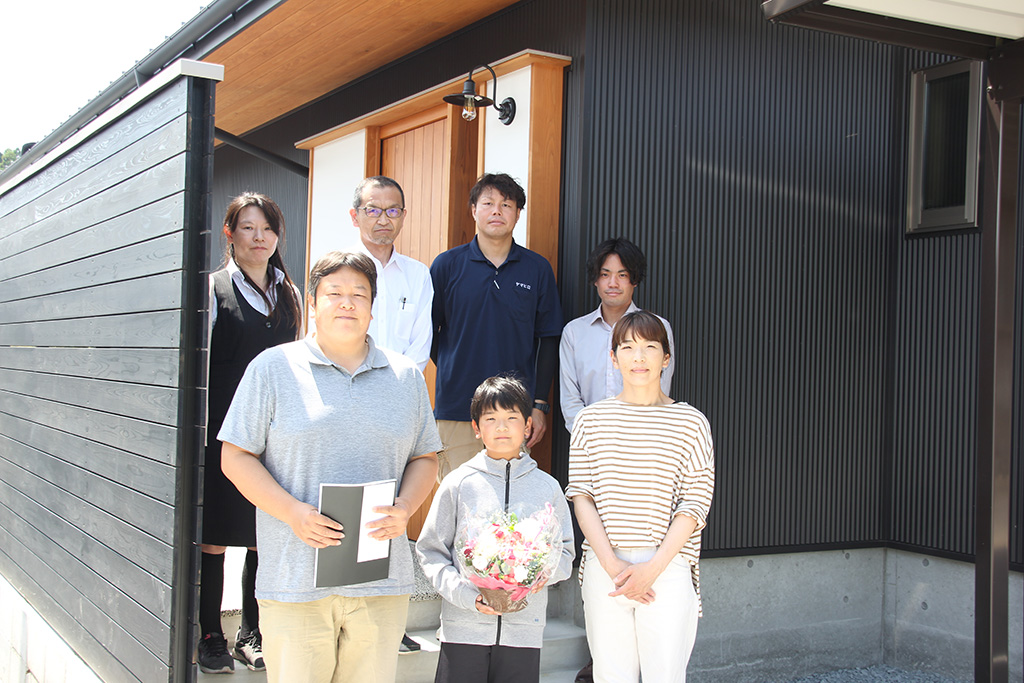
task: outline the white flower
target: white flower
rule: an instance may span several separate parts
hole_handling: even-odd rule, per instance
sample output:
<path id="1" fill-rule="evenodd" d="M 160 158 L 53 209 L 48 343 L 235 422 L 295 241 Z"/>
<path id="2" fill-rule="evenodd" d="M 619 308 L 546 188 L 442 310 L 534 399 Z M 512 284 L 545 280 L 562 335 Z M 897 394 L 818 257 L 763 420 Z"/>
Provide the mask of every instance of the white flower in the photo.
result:
<path id="1" fill-rule="evenodd" d="M 525 582 L 529 575 L 529 569 L 525 566 L 519 565 L 514 568 L 514 578 L 517 583 L 521 583 Z"/>
<path id="2" fill-rule="evenodd" d="M 473 559 L 472 566 L 478 571 L 482 572 L 487 569 L 488 561 L 487 556 L 481 554 L 477 554 Z"/>
<path id="3" fill-rule="evenodd" d="M 534 541 L 540 534 L 542 530 L 542 527 L 539 521 L 532 517 L 521 520 L 516 526 L 516 530 L 521 533 L 523 538 L 530 542 Z"/>

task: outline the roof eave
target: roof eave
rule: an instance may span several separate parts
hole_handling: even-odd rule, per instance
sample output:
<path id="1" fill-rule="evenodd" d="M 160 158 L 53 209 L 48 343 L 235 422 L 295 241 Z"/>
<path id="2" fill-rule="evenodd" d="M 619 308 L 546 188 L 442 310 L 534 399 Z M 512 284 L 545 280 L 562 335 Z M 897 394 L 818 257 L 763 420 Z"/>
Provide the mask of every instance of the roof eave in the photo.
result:
<path id="1" fill-rule="evenodd" d="M 762 11 L 769 21 L 829 32 L 847 36 L 967 58 L 983 60 L 988 59 L 993 51 L 1008 41 L 993 36 L 852 10 L 827 5 L 825 0 L 765 0 L 762 4 Z"/>

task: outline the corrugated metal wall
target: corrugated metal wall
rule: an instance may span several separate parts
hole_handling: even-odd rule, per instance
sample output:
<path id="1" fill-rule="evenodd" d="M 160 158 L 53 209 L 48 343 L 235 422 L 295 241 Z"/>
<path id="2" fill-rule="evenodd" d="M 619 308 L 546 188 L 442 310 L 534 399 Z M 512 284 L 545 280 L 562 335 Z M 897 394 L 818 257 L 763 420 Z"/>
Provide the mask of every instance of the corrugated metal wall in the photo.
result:
<path id="1" fill-rule="evenodd" d="M 231 199 L 245 191 L 260 192 L 270 197 L 281 207 L 285 222 L 285 237 L 281 246 L 286 268 L 298 287 L 304 290 L 306 277 L 305 266 L 308 188 L 308 180 L 229 146 L 222 146 L 216 150 L 214 174 L 215 182 L 212 198 L 213 221 L 211 238 L 210 261 L 207 265 L 211 271 L 221 268 L 226 248 L 226 241 L 221 228 L 226 209 Z M 292 148 L 289 153 L 281 155 L 308 165 L 308 152 Z"/>
<path id="2" fill-rule="evenodd" d="M 974 554 L 977 454 L 977 401 L 981 234 L 977 231 L 908 237 L 894 230 L 893 250 L 896 278 L 891 305 L 894 313 L 892 340 L 892 417 L 891 518 L 885 538 L 897 545 L 966 558 Z M 1020 537 L 1024 486 L 1021 458 L 1024 428 L 1021 418 L 1021 392 L 1024 385 L 1024 357 L 1020 340 L 1024 338 L 1024 291 L 1021 264 L 1018 268 L 1017 355 L 1015 362 L 1015 421 L 1013 453 L 1014 486 L 1011 495 L 1011 563 L 1024 565 L 1024 540 Z M 906 130 L 910 71 L 949 61 L 949 57 L 905 51 L 901 58 L 906 65 L 897 71 L 898 94 L 892 127 Z M 900 175 L 907 172 L 903 149 L 895 162 Z M 901 186 L 896 208 L 902 218 L 905 195 Z M 1018 242 L 1018 263 L 1024 263 L 1024 243 Z M 1018 231 L 1024 230 L 1024 215 L 1019 216 Z"/>
<path id="3" fill-rule="evenodd" d="M 718 463 L 717 493 L 705 546 L 713 550 L 797 547 L 821 544 L 862 544 L 880 540 L 886 311 L 889 286 L 887 236 L 895 224 L 888 190 L 892 182 L 892 48 L 766 24 L 753 3 L 592 2 L 587 39 L 587 124 L 589 201 L 584 206 L 587 248 L 604 238 L 622 233 L 643 247 L 649 258 L 649 281 L 640 287 L 639 302 L 667 317 L 676 329 L 678 359 L 673 393 L 707 413 L 715 434 Z M 590 294 L 577 314 L 598 303 Z"/>
<path id="4" fill-rule="evenodd" d="M 1016 350 L 1014 365 L 1014 459 L 1012 465 L 1011 518 L 1011 547 L 1010 560 L 1019 567 L 1024 565 L 1024 454 L 1024 392 L 1024 238 L 1024 203 L 1018 206 L 1017 244 L 1018 248 L 1017 273 L 1017 300 L 1015 328 Z M 1017 198 L 1024 197 L 1024 173 L 1021 173 Z M 1024 169 L 1024 146 L 1022 146 L 1021 155 L 1019 159 L 1020 168 Z M 1021 139 L 1024 140 L 1024 119 L 1021 123 Z"/>

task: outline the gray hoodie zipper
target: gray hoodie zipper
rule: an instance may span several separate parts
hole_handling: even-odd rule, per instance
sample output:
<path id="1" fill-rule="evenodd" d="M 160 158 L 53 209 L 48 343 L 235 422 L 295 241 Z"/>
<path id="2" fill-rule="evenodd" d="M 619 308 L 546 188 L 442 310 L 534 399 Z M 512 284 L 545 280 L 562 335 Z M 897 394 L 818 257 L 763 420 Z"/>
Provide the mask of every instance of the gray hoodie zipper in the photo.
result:
<path id="1" fill-rule="evenodd" d="M 505 480 L 504 512 L 507 514 L 509 510 L 510 496 L 510 478 L 511 460 L 506 461 Z M 498 614 L 497 621 L 497 627 L 495 644 L 500 646 L 500 641 L 502 626 L 502 616 Z"/>

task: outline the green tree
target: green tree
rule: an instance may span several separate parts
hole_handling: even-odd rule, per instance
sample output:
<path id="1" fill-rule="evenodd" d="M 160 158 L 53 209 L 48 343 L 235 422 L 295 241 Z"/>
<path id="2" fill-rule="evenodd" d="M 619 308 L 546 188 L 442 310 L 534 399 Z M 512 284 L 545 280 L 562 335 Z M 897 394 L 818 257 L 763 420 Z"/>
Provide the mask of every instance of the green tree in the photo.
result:
<path id="1" fill-rule="evenodd" d="M 0 160 L 0 172 L 4 171 L 8 167 L 16 161 L 20 156 L 20 151 L 18 150 L 8 148 L 4 151 Z"/>

